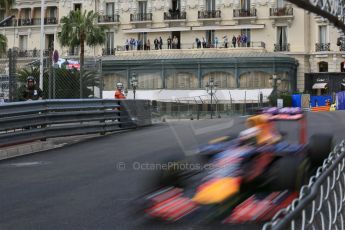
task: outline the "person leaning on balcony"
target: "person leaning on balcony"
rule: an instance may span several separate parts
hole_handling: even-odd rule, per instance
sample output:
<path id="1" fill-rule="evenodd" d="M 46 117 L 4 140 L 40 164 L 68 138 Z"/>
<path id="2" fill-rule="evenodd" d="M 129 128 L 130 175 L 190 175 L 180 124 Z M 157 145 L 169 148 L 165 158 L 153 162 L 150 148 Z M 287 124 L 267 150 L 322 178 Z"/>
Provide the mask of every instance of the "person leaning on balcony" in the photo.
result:
<path id="1" fill-rule="evenodd" d="M 42 100 L 43 96 L 43 91 L 38 87 L 34 78 L 35 77 L 29 76 L 27 78 L 27 84 L 21 87 L 19 91 L 20 91 L 19 100 L 22 101 L 41 100 Z"/>
<path id="2" fill-rule="evenodd" d="M 236 48 L 236 44 L 237 40 L 235 35 L 233 35 L 232 40 L 233 47 Z"/>
<path id="3" fill-rule="evenodd" d="M 206 48 L 207 45 L 205 37 L 203 37 L 202 40 L 202 44 L 203 48 Z"/>
<path id="4" fill-rule="evenodd" d="M 163 40 L 161 36 L 160 35 L 159 42 L 159 49 L 162 49 L 163 44 Z"/>
<path id="5" fill-rule="evenodd" d="M 227 35 L 224 35 L 223 40 L 225 49 L 226 48 L 228 48 L 228 40 Z"/>
<path id="6" fill-rule="evenodd" d="M 170 36 L 169 36 L 167 40 L 167 44 L 169 50 L 170 49 L 172 48 L 172 40 Z"/>
<path id="7" fill-rule="evenodd" d="M 125 43 L 125 50 L 128 51 L 129 49 L 129 43 L 128 38 Z"/>
<path id="8" fill-rule="evenodd" d="M 218 45 L 219 41 L 217 36 L 216 38 L 215 36 L 214 41 L 215 48 L 218 48 Z"/>
<path id="9" fill-rule="evenodd" d="M 241 44 L 241 36 L 240 33 L 237 37 L 237 44 L 239 48 Z"/>
<path id="10" fill-rule="evenodd" d="M 147 44 L 146 42 L 147 50 L 150 50 L 150 39 L 147 39 Z"/>
<path id="11" fill-rule="evenodd" d="M 178 47 L 178 38 L 175 36 L 174 35 L 173 42 L 173 49 L 177 49 Z"/>
<path id="12" fill-rule="evenodd" d="M 155 38 L 154 41 L 155 50 L 159 50 L 158 49 L 159 42 L 157 38 Z"/>

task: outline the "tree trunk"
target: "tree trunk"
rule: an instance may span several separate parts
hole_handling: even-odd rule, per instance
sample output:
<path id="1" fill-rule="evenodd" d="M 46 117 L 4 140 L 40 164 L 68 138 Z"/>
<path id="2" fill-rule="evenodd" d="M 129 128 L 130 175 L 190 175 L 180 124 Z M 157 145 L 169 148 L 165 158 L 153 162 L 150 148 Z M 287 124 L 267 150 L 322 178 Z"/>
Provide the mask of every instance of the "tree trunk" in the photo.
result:
<path id="1" fill-rule="evenodd" d="M 84 64 L 84 37 L 82 34 L 80 37 L 80 49 L 81 47 L 80 54 L 80 98 L 83 98 L 83 80 Z"/>

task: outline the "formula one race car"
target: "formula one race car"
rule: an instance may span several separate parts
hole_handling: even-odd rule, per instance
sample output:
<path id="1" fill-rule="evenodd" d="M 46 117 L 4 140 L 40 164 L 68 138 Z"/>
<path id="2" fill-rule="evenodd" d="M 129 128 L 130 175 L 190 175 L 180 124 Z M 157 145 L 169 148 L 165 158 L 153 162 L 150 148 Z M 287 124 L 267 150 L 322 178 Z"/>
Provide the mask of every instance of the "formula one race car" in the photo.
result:
<path id="1" fill-rule="evenodd" d="M 270 219 L 279 210 L 288 206 L 298 195 L 300 189 L 332 150 L 332 135 L 313 135 L 306 145 L 306 119 L 301 109 L 289 108 L 278 109 L 273 108 L 264 110 L 261 114 L 250 117 L 246 120 L 247 129 L 241 132 L 237 138 L 222 137 L 211 141 L 201 148 L 200 154 L 192 158 L 188 158 L 174 162 L 169 162 L 167 169 L 160 175 L 157 189 L 143 197 L 145 215 L 151 218 L 172 222 L 179 221 L 216 222 L 227 223 L 262 222 Z M 276 128 L 275 122 L 280 120 L 300 122 L 300 144 L 291 144 L 284 141 L 283 136 Z"/>

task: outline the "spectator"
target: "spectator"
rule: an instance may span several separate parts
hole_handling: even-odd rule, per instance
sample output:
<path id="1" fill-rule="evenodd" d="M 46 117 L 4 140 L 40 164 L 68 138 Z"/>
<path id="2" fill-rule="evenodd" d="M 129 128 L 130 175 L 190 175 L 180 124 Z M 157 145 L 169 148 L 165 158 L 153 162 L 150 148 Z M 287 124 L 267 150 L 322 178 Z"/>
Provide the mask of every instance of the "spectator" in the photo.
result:
<path id="1" fill-rule="evenodd" d="M 237 43 L 238 47 L 240 47 L 241 41 L 241 36 L 240 33 L 237 37 Z"/>
<path id="2" fill-rule="evenodd" d="M 199 39 L 197 37 L 195 40 L 196 45 L 198 49 L 201 48 L 201 43 Z M 200 43 L 200 47 L 199 45 Z"/>
<path id="3" fill-rule="evenodd" d="M 27 84 L 21 87 L 20 91 L 19 100 L 23 101 L 38 100 L 42 100 L 43 95 L 43 91 L 37 86 L 34 77 L 30 76 L 28 77 L 27 78 Z"/>
<path id="4" fill-rule="evenodd" d="M 169 36 L 167 40 L 167 44 L 169 50 L 170 49 L 172 48 L 172 40 L 170 36 Z"/>
<path id="5" fill-rule="evenodd" d="M 150 41 L 151 40 L 147 39 L 147 44 L 146 42 L 147 50 L 150 50 Z"/>
<path id="6" fill-rule="evenodd" d="M 129 49 L 129 43 L 128 38 L 125 43 L 125 50 L 128 51 Z"/>
<path id="7" fill-rule="evenodd" d="M 235 35 L 233 35 L 232 40 L 233 47 L 236 48 L 236 42 L 237 40 Z"/>
<path id="8" fill-rule="evenodd" d="M 215 36 L 214 41 L 215 48 L 218 48 L 218 43 L 219 41 L 217 36 L 216 38 Z"/>
<path id="9" fill-rule="evenodd" d="M 157 38 L 155 38 L 154 42 L 155 50 L 158 50 L 159 42 Z"/>
<path id="10" fill-rule="evenodd" d="M 163 44 L 163 40 L 162 37 L 160 37 L 159 42 L 159 49 L 162 49 Z"/>
<path id="11" fill-rule="evenodd" d="M 205 38 L 203 36 L 202 40 L 202 44 L 203 48 L 206 48 L 207 43 L 206 42 Z"/>
<path id="12" fill-rule="evenodd" d="M 224 42 L 224 47 L 227 48 L 228 48 L 228 39 L 226 34 L 223 38 Z"/>
<path id="13" fill-rule="evenodd" d="M 178 49 L 178 42 L 179 42 L 177 37 L 175 36 L 174 35 L 173 42 L 173 49 Z"/>

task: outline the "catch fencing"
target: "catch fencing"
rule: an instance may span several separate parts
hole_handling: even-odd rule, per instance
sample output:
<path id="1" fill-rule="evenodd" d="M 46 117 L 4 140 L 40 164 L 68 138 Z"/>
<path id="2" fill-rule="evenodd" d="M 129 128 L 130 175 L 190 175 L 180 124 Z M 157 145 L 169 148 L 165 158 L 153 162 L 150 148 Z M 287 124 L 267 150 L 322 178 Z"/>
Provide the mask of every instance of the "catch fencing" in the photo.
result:
<path id="1" fill-rule="evenodd" d="M 304 186 L 301 188 L 299 198 L 295 199 L 288 207 L 279 211 L 270 222 L 266 223 L 263 227 L 264 230 L 268 230 L 272 229 L 277 230 L 294 229 L 298 230 L 311 229 L 333 230 L 345 228 L 345 207 L 344 209 L 345 201 L 345 141 L 343 141 L 338 145 L 336 146 L 327 159 L 324 160 L 323 165 L 319 167 L 316 174 L 310 178 L 309 184 Z"/>

